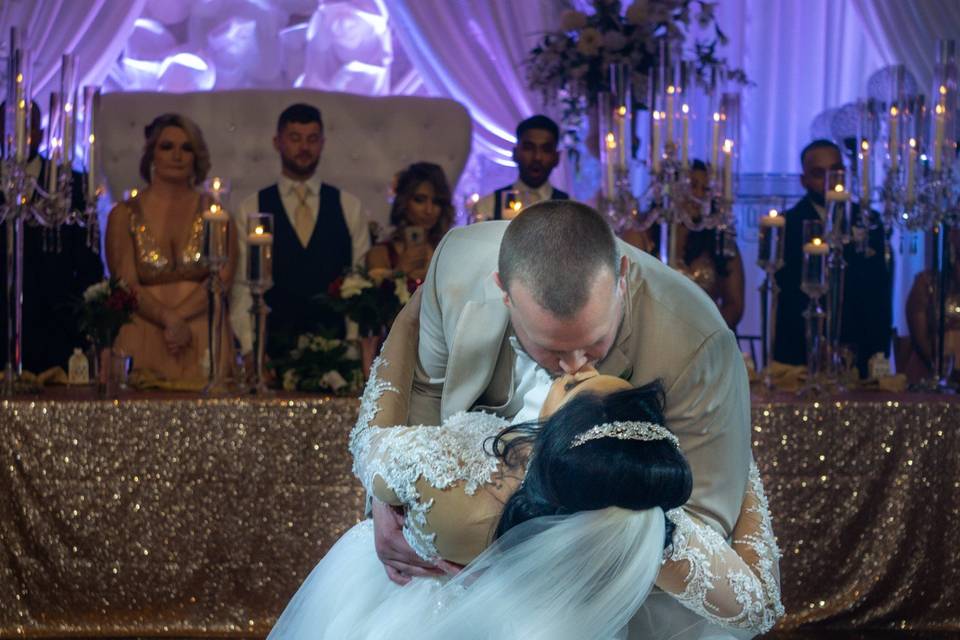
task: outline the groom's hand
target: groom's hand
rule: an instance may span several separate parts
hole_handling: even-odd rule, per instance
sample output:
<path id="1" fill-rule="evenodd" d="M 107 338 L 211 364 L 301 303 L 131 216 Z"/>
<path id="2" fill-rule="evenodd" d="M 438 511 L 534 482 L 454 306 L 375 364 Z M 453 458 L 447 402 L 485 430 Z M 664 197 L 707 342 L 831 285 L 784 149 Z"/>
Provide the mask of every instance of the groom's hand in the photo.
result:
<path id="1" fill-rule="evenodd" d="M 374 522 L 375 546 L 378 557 L 384 565 L 389 579 L 399 585 L 406 585 L 412 577 L 428 577 L 444 575 L 444 571 L 423 561 L 412 549 L 403 536 L 402 530 L 404 518 L 403 509 L 373 499 L 371 512 Z"/>

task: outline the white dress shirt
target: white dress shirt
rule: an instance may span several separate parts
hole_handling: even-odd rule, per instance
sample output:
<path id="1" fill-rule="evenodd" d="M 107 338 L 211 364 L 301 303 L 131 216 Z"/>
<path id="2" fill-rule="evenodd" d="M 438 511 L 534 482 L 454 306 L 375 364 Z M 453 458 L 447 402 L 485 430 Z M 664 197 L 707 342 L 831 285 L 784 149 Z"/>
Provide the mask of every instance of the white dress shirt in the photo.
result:
<path id="1" fill-rule="evenodd" d="M 549 200 L 552 196 L 554 188 L 548 181 L 536 188 L 531 187 L 518 178 L 511 186 L 512 189 L 519 192 L 521 201 L 524 206 L 528 206 L 544 200 Z M 483 215 L 486 220 L 493 220 L 496 209 L 501 204 L 494 202 L 496 191 L 481 198 L 476 204 L 474 208 L 475 212 Z"/>
<path id="2" fill-rule="evenodd" d="M 246 250 L 246 220 L 248 215 L 259 211 L 258 191 L 245 198 L 233 219 L 238 230 L 239 245 L 237 274 L 230 295 L 230 311 L 231 325 L 241 344 L 244 354 L 252 349 L 252 321 L 250 316 L 251 298 L 245 278 Z M 352 255 L 355 266 L 362 265 L 370 246 L 368 218 L 363 212 L 360 200 L 348 192 L 340 190 L 340 202 L 344 218 L 352 243 Z M 296 225 L 293 216 L 300 202 L 295 190 L 297 182 L 281 174 L 277 183 L 283 207 L 291 226 Z M 320 196 L 321 178 L 315 174 L 303 183 L 307 186 L 306 202 L 315 223 L 320 207 Z"/>
<path id="3" fill-rule="evenodd" d="M 521 408 L 511 421 L 511 425 L 538 420 L 543 405 L 554 381 L 550 374 L 533 360 L 524 350 L 515 336 L 510 336 L 509 341 L 516 354 L 514 373 L 514 380 L 518 382 L 514 393 L 516 397 L 521 398 L 523 403 Z"/>

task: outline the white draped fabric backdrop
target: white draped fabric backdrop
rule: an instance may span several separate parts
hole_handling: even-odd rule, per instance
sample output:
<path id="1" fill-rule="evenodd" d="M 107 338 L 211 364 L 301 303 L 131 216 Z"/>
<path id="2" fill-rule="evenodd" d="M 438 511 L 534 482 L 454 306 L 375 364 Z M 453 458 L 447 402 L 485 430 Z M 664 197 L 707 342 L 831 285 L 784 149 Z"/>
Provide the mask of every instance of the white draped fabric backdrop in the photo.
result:
<path id="1" fill-rule="evenodd" d="M 865 79 L 879 67 L 898 62 L 906 64 L 926 92 L 931 82 L 935 39 L 960 36 L 960 3 L 955 0 L 719 0 L 718 19 L 731 39 L 726 51 L 730 64 L 743 68 L 755 86 L 745 91 L 741 172 L 752 174 L 798 174 L 800 149 L 811 139 L 811 122 L 817 114 L 865 95 Z M 454 98 L 467 106 L 474 118 L 474 153 L 489 170 L 477 179 L 479 189 L 493 189 L 509 178 L 515 124 L 523 117 L 544 109 L 540 95 L 525 88 L 524 63 L 527 52 L 544 31 L 555 27 L 562 8 L 588 4 L 587 0 L 375 0 L 388 11 L 392 31 L 431 94 Z M 56 82 L 61 52 L 78 53 L 81 84 L 101 83 L 124 48 L 148 0 L 3 0 L 0 4 L 0 55 L 5 56 L 10 25 L 26 27 L 30 47 L 35 51 L 35 92 L 41 105 Z M 750 212 L 741 212 L 741 243 L 748 271 L 748 310 L 740 333 L 759 334 L 753 255 Z M 922 265 L 922 256 L 897 256 L 895 315 L 903 334 L 902 306 L 913 275 Z M 366 4 L 368 0 L 322 0 L 319 5 Z M 312 3 L 304 0 L 283 0 L 280 5 L 303 7 Z M 209 12 L 221 0 L 196 0 Z M 569 183 L 570 171 L 561 166 L 558 182 Z"/>

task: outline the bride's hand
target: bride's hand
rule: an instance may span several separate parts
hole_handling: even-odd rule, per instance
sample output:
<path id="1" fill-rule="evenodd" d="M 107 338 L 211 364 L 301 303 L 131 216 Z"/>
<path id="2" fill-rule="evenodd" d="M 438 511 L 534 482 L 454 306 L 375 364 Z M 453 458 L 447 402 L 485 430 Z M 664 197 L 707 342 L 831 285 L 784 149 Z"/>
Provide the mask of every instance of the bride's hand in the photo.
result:
<path id="1" fill-rule="evenodd" d="M 412 549 L 406 541 L 402 532 L 404 517 L 403 511 L 374 498 L 371 511 L 374 523 L 375 546 L 378 557 L 384 565 L 389 579 L 402 586 L 408 583 L 412 577 L 430 577 L 443 575 L 444 571 L 423 561 Z"/>

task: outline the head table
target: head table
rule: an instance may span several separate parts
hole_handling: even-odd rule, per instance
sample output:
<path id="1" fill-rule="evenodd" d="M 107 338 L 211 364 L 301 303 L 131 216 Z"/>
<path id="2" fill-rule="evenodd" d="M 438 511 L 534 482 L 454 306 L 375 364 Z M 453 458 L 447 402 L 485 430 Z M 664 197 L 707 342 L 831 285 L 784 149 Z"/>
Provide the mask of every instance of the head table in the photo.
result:
<path id="1" fill-rule="evenodd" d="M 357 399 L 297 395 L 211 399 L 172 394 L 136 394 L 116 400 L 94 400 L 77 391 L 57 391 L 0 401 L 0 554 L 0 637 L 133 636 L 264 636 L 302 579 L 337 538 L 363 516 L 364 494 L 352 472 L 346 441 L 359 409 Z M 787 395 L 755 397 L 753 407 L 753 449 L 764 478 L 783 556 L 781 567 L 786 617 L 779 628 L 960 629 L 960 554 L 953 534 L 960 529 L 960 400 L 948 396 L 865 394 L 803 400 Z"/>

